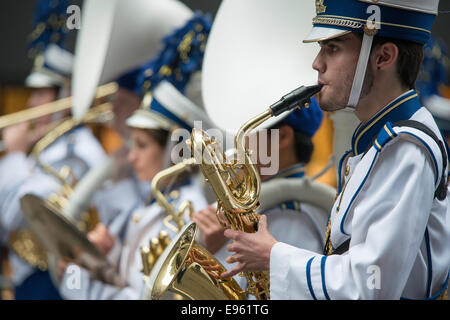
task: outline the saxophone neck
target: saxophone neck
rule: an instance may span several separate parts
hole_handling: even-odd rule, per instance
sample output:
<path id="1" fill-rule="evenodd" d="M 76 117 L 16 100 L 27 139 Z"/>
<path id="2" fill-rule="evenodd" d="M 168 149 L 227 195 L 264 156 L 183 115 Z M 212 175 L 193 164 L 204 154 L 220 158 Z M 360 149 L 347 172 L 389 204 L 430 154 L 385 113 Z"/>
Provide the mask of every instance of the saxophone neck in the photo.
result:
<path id="1" fill-rule="evenodd" d="M 271 109 L 269 109 L 264 112 L 246 122 L 238 131 L 235 138 L 235 145 L 238 159 L 238 163 L 244 163 L 240 161 L 245 159 L 246 150 L 245 143 L 245 137 L 254 129 L 269 119 L 273 116 Z"/>
<path id="2" fill-rule="evenodd" d="M 161 191 L 162 187 L 162 181 L 166 179 L 171 177 L 176 178 L 176 176 L 192 167 L 195 163 L 195 158 L 191 158 L 189 159 L 185 159 L 181 162 L 159 172 L 155 176 L 152 180 L 151 187 L 152 195 L 156 200 L 158 204 L 162 209 L 166 211 L 169 220 L 173 220 L 177 225 L 179 229 L 180 227 L 182 216 L 180 216 L 185 210 L 181 210 L 179 215 L 173 204 L 171 204 Z"/>
<path id="3" fill-rule="evenodd" d="M 244 159 L 245 151 L 245 137 L 249 132 L 263 123 L 272 117 L 276 117 L 287 111 L 297 108 L 301 108 L 308 107 L 312 96 L 321 91 L 322 85 L 314 85 L 312 86 L 302 86 L 285 95 L 277 102 L 273 104 L 264 112 L 246 122 L 239 130 L 236 136 L 235 145 L 239 161 Z"/>

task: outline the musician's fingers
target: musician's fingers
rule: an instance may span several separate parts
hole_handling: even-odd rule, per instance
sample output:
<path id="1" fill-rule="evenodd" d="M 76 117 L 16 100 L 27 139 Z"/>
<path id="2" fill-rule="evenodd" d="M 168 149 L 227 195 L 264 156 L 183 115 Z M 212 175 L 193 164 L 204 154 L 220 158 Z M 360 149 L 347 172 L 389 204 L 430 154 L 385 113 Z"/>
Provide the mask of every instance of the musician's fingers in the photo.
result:
<path id="1" fill-rule="evenodd" d="M 235 240 L 235 241 L 241 239 L 244 234 L 243 232 L 235 230 L 227 229 L 224 232 L 225 237 L 226 237 L 230 239 Z"/>
<path id="2" fill-rule="evenodd" d="M 232 264 L 238 262 L 243 262 L 243 256 L 240 254 L 234 254 L 234 255 L 227 257 L 226 260 L 227 263 Z"/>
<path id="3" fill-rule="evenodd" d="M 224 278 L 228 278 L 232 277 L 237 274 L 243 271 L 245 265 L 241 264 L 238 264 L 237 266 L 232 269 L 221 274 L 221 277 Z"/>

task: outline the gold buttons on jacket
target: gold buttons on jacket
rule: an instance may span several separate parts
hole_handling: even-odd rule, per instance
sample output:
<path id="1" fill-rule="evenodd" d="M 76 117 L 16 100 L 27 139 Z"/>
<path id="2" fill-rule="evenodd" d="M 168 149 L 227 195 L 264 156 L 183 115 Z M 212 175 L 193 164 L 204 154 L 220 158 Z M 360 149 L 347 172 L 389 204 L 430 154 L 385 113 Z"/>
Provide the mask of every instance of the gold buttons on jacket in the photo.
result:
<path id="1" fill-rule="evenodd" d="M 344 172 L 345 176 L 348 176 L 350 172 L 350 167 L 348 164 L 345 169 L 345 174 Z"/>

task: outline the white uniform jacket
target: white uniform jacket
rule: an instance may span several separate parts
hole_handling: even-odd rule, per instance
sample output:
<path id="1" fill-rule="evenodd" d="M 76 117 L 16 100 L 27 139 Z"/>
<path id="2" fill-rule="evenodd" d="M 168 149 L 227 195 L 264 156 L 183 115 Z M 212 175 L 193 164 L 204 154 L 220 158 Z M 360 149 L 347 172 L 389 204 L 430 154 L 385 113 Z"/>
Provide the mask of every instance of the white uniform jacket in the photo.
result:
<path id="1" fill-rule="evenodd" d="M 277 206 L 259 213 L 267 215 L 268 230 L 277 240 L 292 246 L 308 250 L 317 253 L 321 253 L 324 245 L 325 233 L 329 212 L 326 212 L 322 209 L 307 203 L 301 203 L 297 201 L 288 201 L 290 202 L 280 203 Z M 275 176 L 269 179 L 303 179 L 305 171 L 303 164 L 297 164 L 281 171 Z M 226 249 L 227 244 L 231 242 L 229 241 L 214 255 L 225 267 L 228 270 L 236 265 L 226 263 L 225 258 L 231 255 Z M 241 287 L 247 285 L 245 278 L 236 275 L 235 279 Z"/>
<path id="2" fill-rule="evenodd" d="M 98 211 L 100 216 L 100 222 L 107 226 L 110 233 L 122 239 L 123 239 L 131 215 L 136 209 L 144 207 L 147 199 L 150 195 L 150 183 L 140 181 L 132 173 L 131 175 L 116 182 L 108 181 L 103 188 L 96 191 L 93 197 L 92 202 L 95 207 Z"/>
<path id="3" fill-rule="evenodd" d="M 62 296 L 67 299 L 78 300 L 136 300 L 141 298 L 144 287 L 143 268 L 140 250 L 141 246 L 148 246 L 151 238 L 157 237 L 161 230 L 167 230 L 171 239 L 175 238 L 175 233 L 167 228 L 163 223 L 166 214 L 157 203 L 153 202 L 150 206 L 137 209 L 130 217 L 123 242 L 117 241 L 115 245 L 108 256 L 111 262 L 117 265 L 118 272 L 121 277 L 126 280 L 127 284 L 125 288 L 116 287 L 91 278 L 87 270 L 80 268 L 80 288 L 74 288 L 73 283 L 73 267 L 69 265 L 64 275 L 59 289 Z M 181 187 L 179 197 L 173 203 L 176 208 L 183 202 L 187 200 L 191 201 L 196 210 L 202 210 L 207 206 L 207 202 L 204 197 L 202 191 L 202 186 L 194 182 L 192 182 Z"/>
<path id="4" fill-rule="evenodd" d="M 352 149 L 341 161 L 339 195 L 333 207 L 330 217 L 332 247 L 337 248 L 350 238 L 348 250 L 343 254 L 326 256 L 278 242 L 272 249 L 270 259 L 271 299 L 416 299 L 435 298 L 440 295 L 447 280 L 450 261 L 450 230 L 449 197 L 441 201 L 434 196 L 444 169 L 441 151 L 432 138 L 420 130 L 395 126 L 396 122 L 409 119 L 418 121 L 424 124 L 442 139 L 432 116 L 420 103 L 416 92 L 412 90 L 400 96 L 373 117 L 368 123 L 357 128 L 352 139 Z"/>
<path id="5" fill-rule="evenodd" d="M 54 178 L 37 167 L 34 159 L 22 153 L 13 153 L 7 155 L 0 160 L 0 223 L 7 233 L 20 228 L 26 227 L 27 224 L 20 207 L 20 200 L 24 195 L 30 193 L 46 199 L 52 192 L 60 192 L 61 184 Z M 48 165 L 57 170 L 66 165 L 70 166 L 76 179 L 80 179 L 87 170 L 104 162 L 106 157 L 102 147 L 87 127 L 79 127 L 62 136 L 42 152 L 39 159 L 43 164 Z M 14 283 L 18 286 L 34 269 L 10 251 L 10 259 L 14 272 Z M 1 238 L 6 241 L 7 235 Z"/>

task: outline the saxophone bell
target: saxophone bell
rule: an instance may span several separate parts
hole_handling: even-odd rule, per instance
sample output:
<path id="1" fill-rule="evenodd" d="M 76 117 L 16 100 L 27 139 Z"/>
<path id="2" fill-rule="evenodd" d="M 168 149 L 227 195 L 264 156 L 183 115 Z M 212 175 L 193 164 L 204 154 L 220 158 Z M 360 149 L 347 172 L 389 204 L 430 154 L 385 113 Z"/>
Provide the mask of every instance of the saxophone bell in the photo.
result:
<path id="1" fill-rule="evenodd" d="M 194 300 L 246 300 L 245 294 L 233 278 L 223 279 L 219 275 L 225 271 L 225 267 L 217 260 L 204 248 L 195 241 L 198 228 L 195 222 L 192 222 L 185 226 L 167 248 L 158 260 L 148 279 L 149 285 L 148 299 L 157 300 L 163 299 L 169 292 L 177 294 L 187 299 Z"/>

